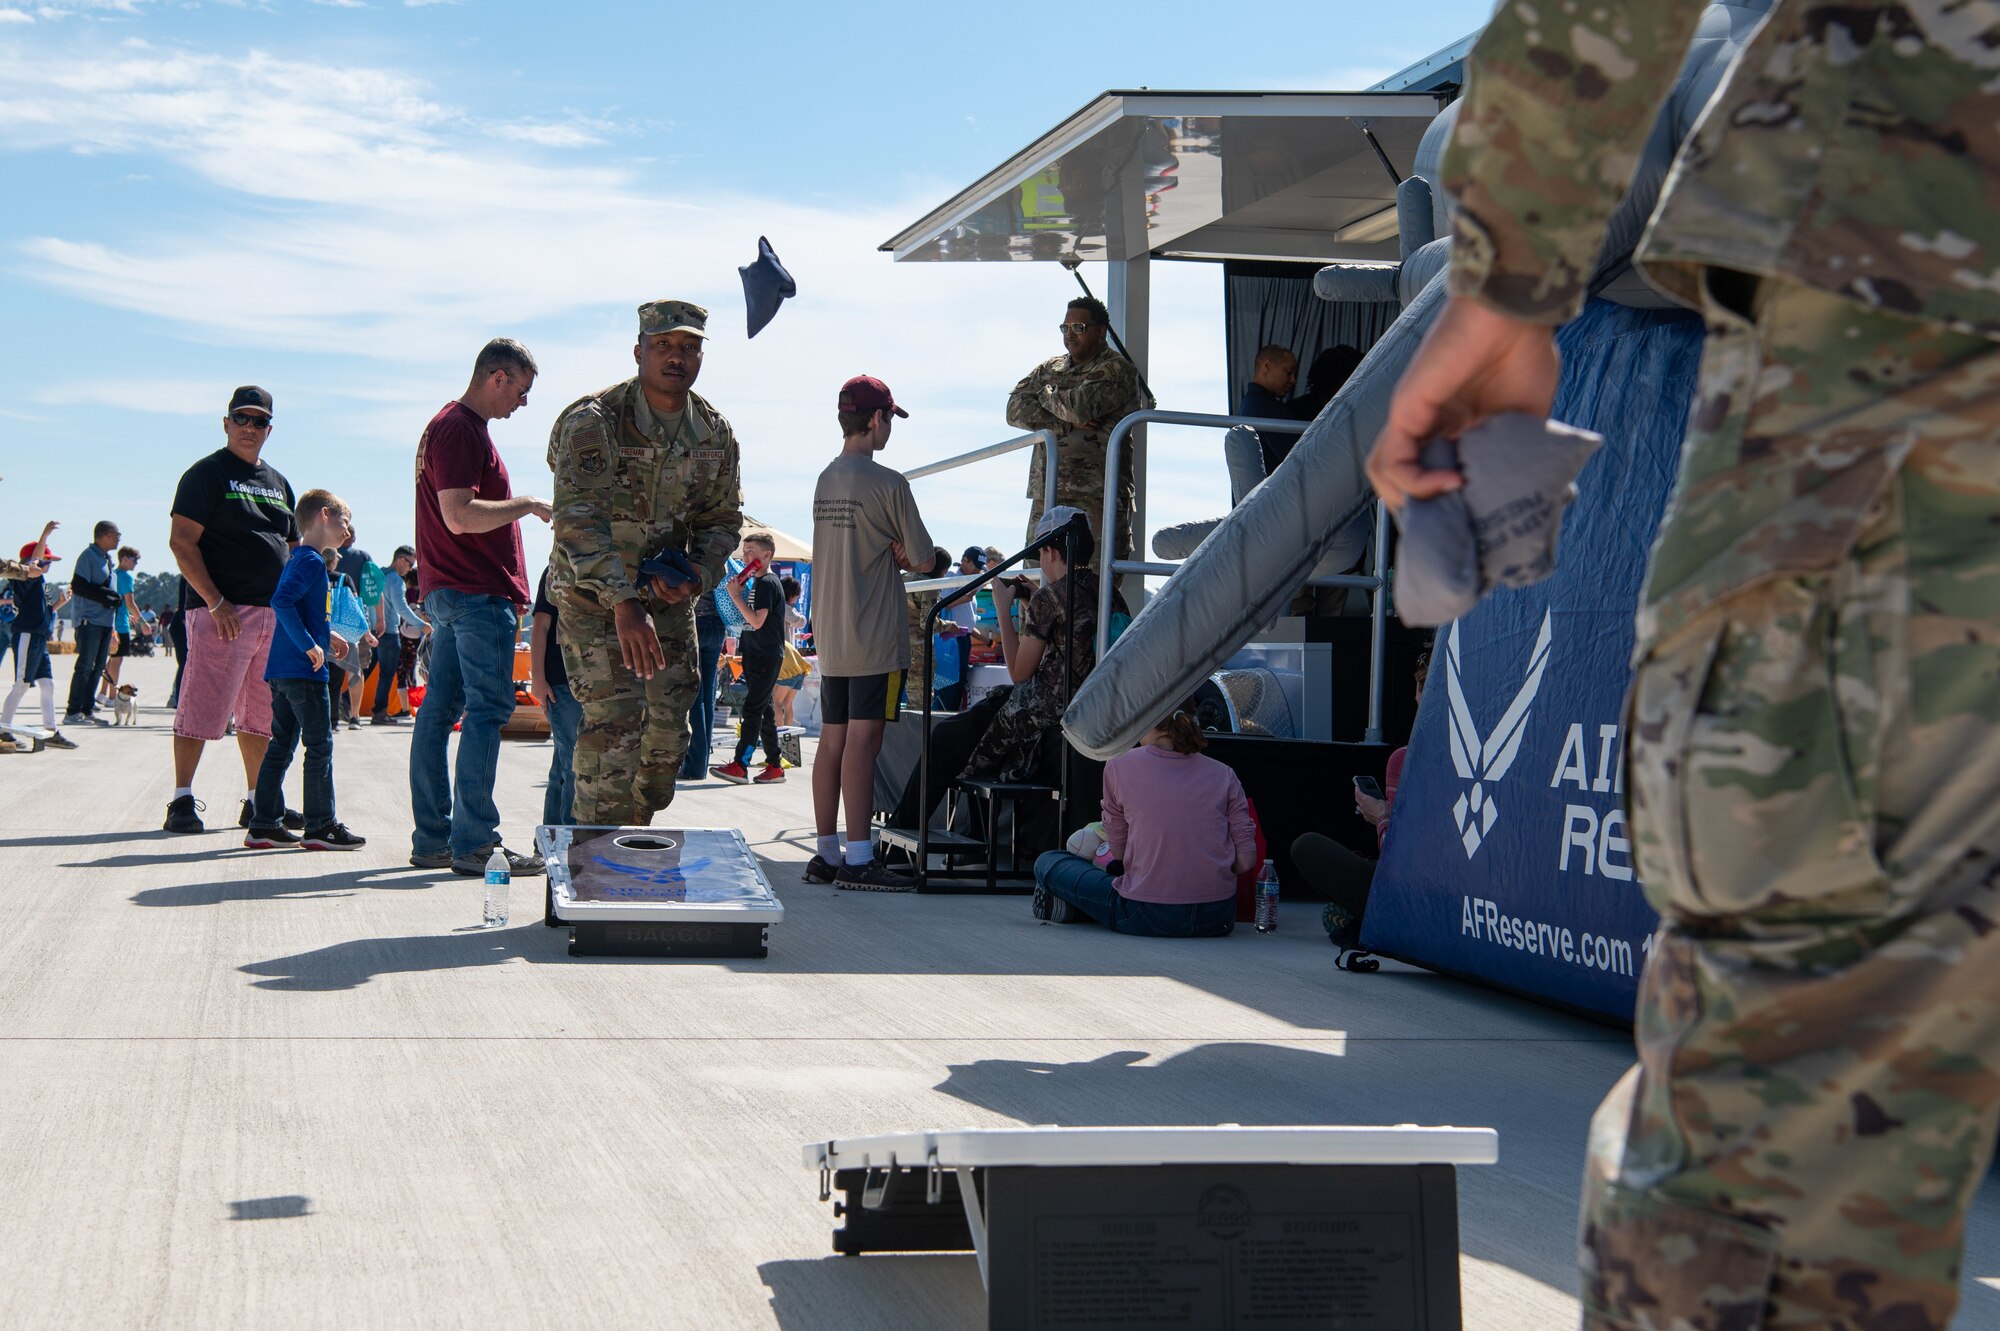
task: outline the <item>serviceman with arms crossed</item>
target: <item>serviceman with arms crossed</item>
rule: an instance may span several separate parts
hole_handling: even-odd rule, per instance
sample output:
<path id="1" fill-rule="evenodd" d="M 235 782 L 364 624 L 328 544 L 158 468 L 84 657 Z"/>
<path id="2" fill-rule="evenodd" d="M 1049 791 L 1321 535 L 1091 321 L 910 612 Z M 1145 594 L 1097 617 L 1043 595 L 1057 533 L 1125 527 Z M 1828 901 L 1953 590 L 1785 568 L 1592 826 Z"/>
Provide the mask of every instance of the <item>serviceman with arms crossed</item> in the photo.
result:
<path id="1" fill-rule="evenodd" d="M 702 367 L 707 311 L 687 302 L 664 300 L 641 305 L 634 378 L 575 402 L 561 413 L 552 431 L 549 458 L 555 477 L 551 593 L 561 607 L 569 683 L 583 710 L 575 751 L 574 821 L 580 825 L 645 825 L 674 798 L 676 776 L 690 738 L 687 720 L 699 680 L 693 598 L 718 588 L 742 528 L 739 447 L 728 420 L 691 389 Z M 639 564 L 668 548 L 686 554 L 695 575 L 676 586 L 641 573 Z"/>
<path id="2" fill-rule="evenodd" d="M 1601 1107 L 1591 1130 L 1581 1233 L 1585 1327 L 1941 1331 L 1958 1304 L 1966 1210 L 1992 1159 L 2000 1101 L 2000 451 L 2000 6 L 1951 0 L 1778 0 L 1729 70 L 1676 163 L 1635 260 L 1653 283 L 1704 314 L 1708 337 L 1676 487 L 1658 535 L 1639 613 L 1627 772 L 1641 879 L 1662 917 L 1640 986 L 1637 1064 Z M 1569 7 L 1503 3 L 1478 46 L 1444 176 L 1459 205 L 1449 301 L 1399 386 L 1369 472 L 1390 505 L 1455 488 L 1456 474 L 1421 470 L 1420 445 L 1502 411 L 1549 412 L 1560 374 L 1553 332 L 1583 306 L 1600 244 L 1705 6 L 1685 0 L 1614 0 Z"/>
<path id="3" fill-rule="evenodd" d="M 1018 382 L 1008 398 L 1006 420 L 1020 430 L 1052 429 L 1058 436 L 1057 506 L 1075 506 L 1088 516 L 1094 528 L 1102 523 L 1107 449 L 1111 432 L 1121 419 L 1143 408 L 1139 375 L 1131 362 L 1107 345 L 1110 328 L 1108 309 L 1095 298 L 1079 297 L 1069 303 L 1060 330 L 1066 352 L 1043 363 Z M 1119 472 L 1116 538 L 1108 544 L 1115 559 L 1131 559 L 1134 551 L 1132 526 L 1136 517 L 1136 487 L 1131 449 L 1122 454 Z M 1033 453 L 1028 490 L 1031 505 L 1026 538 L 1031 541 L 1044 509 L 1046 479 L 1046 450 L 1038 446 Z"/>

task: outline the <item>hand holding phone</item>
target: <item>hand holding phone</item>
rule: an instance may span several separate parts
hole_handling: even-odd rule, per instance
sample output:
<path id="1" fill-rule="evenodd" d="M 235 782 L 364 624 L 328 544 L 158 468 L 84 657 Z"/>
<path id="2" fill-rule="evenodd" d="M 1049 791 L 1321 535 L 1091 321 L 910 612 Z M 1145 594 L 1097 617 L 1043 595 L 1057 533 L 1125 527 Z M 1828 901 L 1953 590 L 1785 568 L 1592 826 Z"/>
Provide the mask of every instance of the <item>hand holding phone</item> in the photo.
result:
<path id="1" fill-rule="evenodd" d="M 1378 801 L 1386 799 L 1382 786 L 1373 777 L 1364 775 L 1353 777 L 1353 785 L 1358 792 Z"/>

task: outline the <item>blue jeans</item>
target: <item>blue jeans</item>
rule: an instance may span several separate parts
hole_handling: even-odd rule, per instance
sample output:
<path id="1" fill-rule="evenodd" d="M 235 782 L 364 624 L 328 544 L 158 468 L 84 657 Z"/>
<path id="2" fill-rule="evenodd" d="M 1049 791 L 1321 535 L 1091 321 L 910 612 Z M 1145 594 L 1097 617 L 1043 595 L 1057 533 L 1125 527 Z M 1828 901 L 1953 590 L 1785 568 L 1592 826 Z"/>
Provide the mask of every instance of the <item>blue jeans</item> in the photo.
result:
<path id="1" fill-rule="evenodd" d="M 76 657 L 67 703 L 67 714 L 90 716 L 94 711 L 97 686 L 107 666 L 114 631 L 113 626 L 79 622 L 75 628 Z"/>
<path id="2" fill-rule="evenodd" d="M 254 830 L 270 831 L 281 827 L 285 806 L 282 784 L 296 748 L 303 741 L 304 824 L 314 832 L 335 822 L 335 802 L 332 774 L 331 700 L 326 682 L 309 679 L 269 679 L 272 704 L 272 732 L 257 778 L 250 826 Z"/>
<path id="3" fill-rule="evenodd" d="M 549 827 L 573 823 L 573 804 L 575 785 L 574 749 L 583 709 L 564 681 L 552 683 L 547 716 L 554 742 L 541 822 Z"/>
<path id="4" fill-rule="evenodd" d="M 1218 901 L 1195 903 L 1157 903 L 1130 899 L 1118 894 L 1111 876 L 1090 862 L 1065 850 L 1052 850 L 1040 855 L 1035 866 L 1036 883 L 1120 934 L 1176 938 L 1224 936 L 1233 932 L 1235 921 L 1235 895 Z"/>
<path id="5" fill-rule="evenodd" d="M 372 718 L 386 719 L 389 700 L 396 681 L 401 651 L 401 639 L 395 628 L 385 631 L 376 650 L 376 660 L 378 668 L 376 690 L 371 709 Z"/>
<path id="6" fill-rule="evenodd" d="M 514 709 L 513 664 L 518 625 L 517 609 L 504 597 L 439 589 L 424 597 L 424 609 L 433 626 L 432 654 L 426 694 L 413 729 L 410 766 L 414 853 L 422 855 L 448 850 L 455 857 L 470 856 L 499 842 L 499 816 L 493 795 L 502 728 Z M 462 720 L 455 771 L 448 770 L 447 751 L 454 723 Z"/>
<path id="7" fill-rule="evenodd" d="M 707 777 L 711 755 L 720 657 L 728 629 L 719 616 L 697 614 L 696 620 L 700 678 L 699 692 L 688 715 L 692 741 L 682 762 L 679 775 L 682 779 L 697 780 Z"/>

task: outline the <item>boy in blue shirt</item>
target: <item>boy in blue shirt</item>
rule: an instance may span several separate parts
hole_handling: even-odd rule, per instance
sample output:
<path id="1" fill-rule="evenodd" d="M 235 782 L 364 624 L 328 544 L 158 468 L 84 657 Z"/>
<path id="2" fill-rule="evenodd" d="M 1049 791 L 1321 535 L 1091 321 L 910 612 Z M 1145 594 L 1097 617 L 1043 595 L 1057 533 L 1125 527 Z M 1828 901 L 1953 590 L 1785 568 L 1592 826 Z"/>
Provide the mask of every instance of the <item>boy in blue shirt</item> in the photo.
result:
<path id="1" fill-rule="evenodd" d="M 366 843 L 336 820 L 332 771 L 332 737 L 327 655 L 334 640 L 329 623 L 333 599 L 326 555 L 338 549 L 352 529 L 349 506 L 328 491 L 315 488 L 300 498 L 294 516 L 302 540 L 292 553 L 270 602 L 276 624 L 264 674 L 272 696 L 272 733 L 257 779 L 251 816 L 244 841 L 246 848 L 269 848 L 297 844 L 308 850 L 356 850 Z M 301 739 L 304 745 L 304 835 L 295 834 L 284 827 L 283 779 Z"/>

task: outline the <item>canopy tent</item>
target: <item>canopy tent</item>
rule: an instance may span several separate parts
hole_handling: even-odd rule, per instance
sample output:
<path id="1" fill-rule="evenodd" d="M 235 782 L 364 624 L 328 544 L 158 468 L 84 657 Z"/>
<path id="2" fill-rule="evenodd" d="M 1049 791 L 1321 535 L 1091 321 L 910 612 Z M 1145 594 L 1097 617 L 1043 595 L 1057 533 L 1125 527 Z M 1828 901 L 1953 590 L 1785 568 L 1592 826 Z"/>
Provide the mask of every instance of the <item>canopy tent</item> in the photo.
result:
<path id="1" fill-rule="evenodd" d="M 746 514 L 743 520 L 743 532 L 761 531 L 771 535 L 775 543 L 775 559 L 781 561 L 809 562 L 812 558 L 811 548 L 809 544 L 774 527 L 759 522 L 753 517 Z"/>

